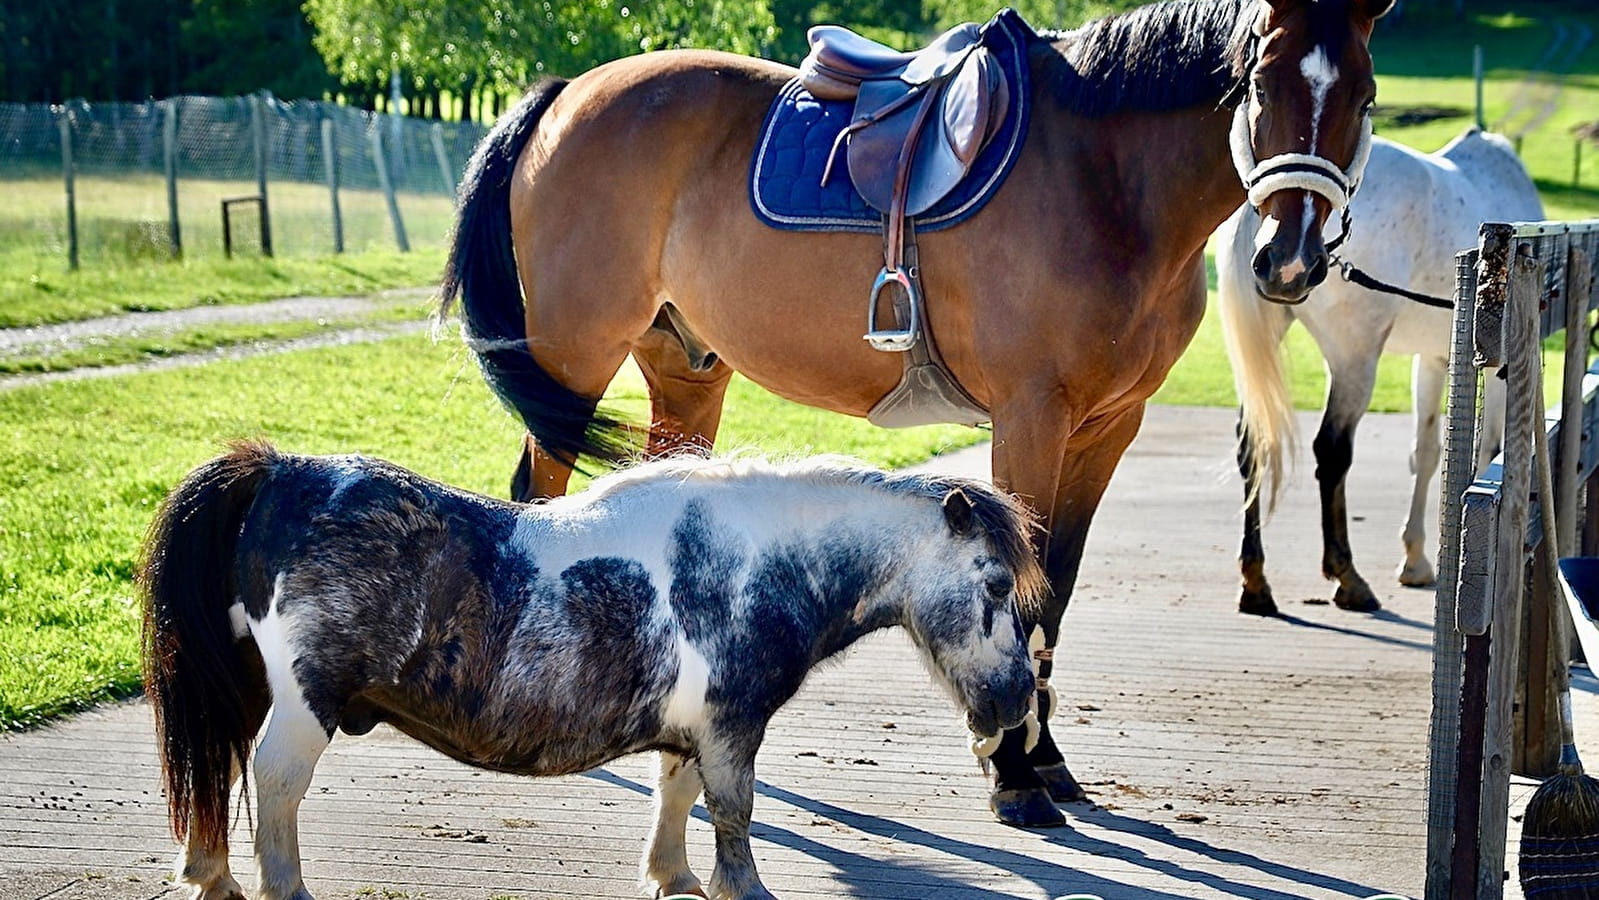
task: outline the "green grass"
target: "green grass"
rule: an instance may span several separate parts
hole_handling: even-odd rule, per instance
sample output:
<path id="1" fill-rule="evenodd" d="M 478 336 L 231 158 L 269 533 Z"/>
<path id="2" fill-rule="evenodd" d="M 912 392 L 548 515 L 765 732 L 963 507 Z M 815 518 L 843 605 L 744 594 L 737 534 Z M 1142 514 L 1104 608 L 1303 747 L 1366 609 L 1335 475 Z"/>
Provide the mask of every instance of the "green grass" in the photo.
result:
<path id="1" fill-rule="evenodd" d="M 421 250 L 408 254 L 386 251 L 323 257 L 240 257 L 230 261 L 215 258 L 174 262 L 151 261 L 70 272 L 61 269 L 35 270 L 8 268 L 0 256 L 0 327 L 16 327 L 75 320 L 132 311 L 163 310 L 208 305 L 247 303 L 290 296 L 363 294 L 390 287 L 409 287 L 436 283 L 443 268 L 443 250 Z"/>
<path id="2" fill-rule="evenodd" d="M 81 263 L 94 268 L 137 260 L 155 261 L 168 258 L 166 181 L 158 175 L 123 173 L 116 175 L 80 175 L 74 180 Z M 0 272 L 26 264 L 43 271 L 67 268 L 67 238 L 64 185 L 58 173 L 10 173 L 0 178 L 7 202 L 0 209 Z M 325 185 L 283 181 L 268 184 L 274 251 L 281 256 L 328 254 L 333 251 L 331 200 Z M 223 256 L 220 199 L 256 194 L 255 182 L 180 178 L 178 190 L 179 219 L 185 256 L 196 260 Z M 382 192 L 347 188 L 339 191 L 346 252 L 397 249 Z M 453 199 L 446 195 L 401 193 L 396 196 L 412 247 L 442 247 L 453 219 Z M 258 252 L 259 218 L 253 206 L 235 206 L 232 230 L 237 252 Z"/>
<path id="3" fill-rule="evenodd" d="M 1599 7 L 1532 2 L 1517 5 L 1514 12 L 1473 11 L 1464 22 L 1455 22 L 1446 5 L 1412 7 L 1398 26 L 1382 25 L 1370 44 L 1378 77 L 1377 131 L 1386 137 L 1430 152 L 1436 150 L 1471 124 L 1474 101 L 1472 46 L 1482 44 L 1485 55 L 1484 117 L 1490 128 L 1525 124 L 1524 113 L 1505 123 L 1524 78 L 1552 39 L 1557 22 L 1584 21 L 1599 33 Z M 1572 188 L 1573 124 L 1599 119 L 1599 43 L 1596 39 L 1576 61 L 1562 88 L 1559 110 L 1521 138 L 1521 156 L 1544 194 L 1548 218 L 1574 219 L 1599 217 L 1599 148 L 1588 147 L 1584 188 Z M 1456 114 L 1404 126 L 1395 121 L 1395 113 L 1425 107 Z"/>
<path id="4" fill-rule="evenodd" d="M 162 496 L 191 468 L 214 454 L 228 437 L 263 435 L 294 452 L 368 452 L 467 488 L 503 496 L 520 446 L 521 429 L 488 394 L 473 364 L 454 341 L 436 345 L 417 335 L 387 341 L 223 362 L 196 368 L 0 391 L 0 649 L 0 727 L 21 727 L 137 688 L 137 618 L 130 581 L 140 538 Z M 739 379 L 731 388 L 721 449 L 754 447 L 791 455 L 819 449 L 852 454 L 883 465 L 900 465 L 985 438 L 987 432 L 950 426 L 890 432 L 855 420 L 783 402 Z M 642 382 L 635 377 L 620 379 L 612 398 L 635 415 L 644 414 Z"/>

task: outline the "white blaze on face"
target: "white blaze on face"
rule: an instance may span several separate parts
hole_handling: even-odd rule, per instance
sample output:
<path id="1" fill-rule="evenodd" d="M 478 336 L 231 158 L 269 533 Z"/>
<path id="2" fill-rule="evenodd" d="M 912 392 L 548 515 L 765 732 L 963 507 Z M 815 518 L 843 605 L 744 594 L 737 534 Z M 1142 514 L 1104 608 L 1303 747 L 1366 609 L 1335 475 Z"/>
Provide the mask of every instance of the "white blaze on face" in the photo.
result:
<path id="1" fill-rule="evenodd" d="M 1319 127 L 1325 109 L 1326 99 L 1331 88 L 1338 79 L 1338 68 L 1328 59 L 1324 48 L 1317 46 L 1301 61 L 1300 70 L 1308 84 L 1312 103 L 1310 153 L 1316 153 Z"/>
<path id="2" fill-rule="evenodd" d="M 1301 60 L 1300 70 L 1308 86 L 1311 99 L 1310 139 L 1307 153 L 1318 155 L 1319 128 L 1325 111 L 1327 97 L 1339 74 L 1336 66 L 1328 57 L 1323 47 L 1317 46 Z M 1304 200 L 1301 234 L 1308 237 L 1314 228 L 1316 211 L 1313 193 L 1307 191 Z M 1281 269 L 1281 278 L 1290 281 L 1298 277 L 1305 267 L 1297 254 Z"/>

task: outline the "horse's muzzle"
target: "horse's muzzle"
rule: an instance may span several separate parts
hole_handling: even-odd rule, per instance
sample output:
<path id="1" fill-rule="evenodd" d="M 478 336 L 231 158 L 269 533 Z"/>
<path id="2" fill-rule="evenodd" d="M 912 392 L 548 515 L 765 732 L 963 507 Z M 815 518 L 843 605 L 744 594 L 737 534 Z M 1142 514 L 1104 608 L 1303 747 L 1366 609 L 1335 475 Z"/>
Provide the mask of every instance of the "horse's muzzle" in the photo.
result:
<path id="1" fill-rule="evenodd" d="M 1266 300 L 1287 305 L 1294 305 L 1304 302 L 1311 290 L 1321 284 L 1327 276 L 1329 265 L 1328 253 L 1319 232 L 1312 232 L 1297 240 L 1280 231 L 1274 239 L 1258 249 L 1252 263 L 1257 292 Z"/>

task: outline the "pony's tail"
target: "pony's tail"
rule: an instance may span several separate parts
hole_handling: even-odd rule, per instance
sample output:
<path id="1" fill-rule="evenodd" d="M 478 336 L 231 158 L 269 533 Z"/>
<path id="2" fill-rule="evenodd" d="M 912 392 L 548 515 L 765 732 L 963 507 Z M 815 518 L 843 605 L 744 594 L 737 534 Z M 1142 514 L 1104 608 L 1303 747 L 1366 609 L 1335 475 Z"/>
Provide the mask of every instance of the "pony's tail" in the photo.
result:
<path id="1" fill-rule="evenodd" d="M 270 703 L 264 667 L 252 642 L 235 635 L 230 609 L 239 596 L 235 577 L 235 553 L 242 523 L 264 481 L 281 458 L 267 443 L 241 443 L 192 472 L 165 500 L 146 537 L 137 580 L 143 603 L 142 649 L 145 690 L 153 711 L 173 833 L 180 842 L 193 836 L 203 846 L 224 846 L 227 833 L 229 794 L 234 779 L 245 773 L 251 740 L 260 729 Z"/>
<path id="2" fill-rule="evenodd" d="M 1292 461 L 1297 449 L 1297 425 L 1283 368 L 1279 336 L 1272 320 L 1282 313 L 1258 297 L 1251 282 L 1251 259 L 1254 236 L 1260 225 L 1258 214 L 1246 203 L 1219 231 L 1217 245 L 1218 307 L 1240 407 L 1240 443 L 1246 440 L 1256 478 L 1247 488 L 1246 504 L 1257 499 L 1264 485 L 1269 510 L 1274 507 L 1282 479 L 1285 455 Z"/>
<path id="3" fill-rule="evenodd" d="M 488 386 L 507 407 L 519 416 L 542 449 L 570 465 L 583 453 L 607 462 L 619 462 L 633 454 L 633 430 L 620 416 L 598 410 L 598 400 L 575 393 L 555 379 L 534 358 L 527 340 L 525 311 L 511 233 L 510 190 L 518 159 L 543 115 L 568 82 L 550 77 L 538 83 L 499 121 L 476 148 L 461 182 L 451 244 L 441 289 L 440 318 L 446 316 L 456 302 L 460 302 L 466 340 L 476 355 Z"/>

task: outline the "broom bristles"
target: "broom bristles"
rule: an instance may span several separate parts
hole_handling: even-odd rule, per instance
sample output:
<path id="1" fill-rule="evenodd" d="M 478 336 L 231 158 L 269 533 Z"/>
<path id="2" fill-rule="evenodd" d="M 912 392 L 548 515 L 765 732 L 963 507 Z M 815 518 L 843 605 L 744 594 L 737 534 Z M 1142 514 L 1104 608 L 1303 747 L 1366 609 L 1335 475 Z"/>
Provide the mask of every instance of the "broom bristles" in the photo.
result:
<path id="1" fill-rule="evenodd" d="M 1584 774 L 1579 763 L 1574 766 L 1562 766 L 1562 772 L 1545 780 L 1530 799 L 1524 815 L 1519 859 L 1520 881 L 1524 895 L 1542 900 L 1599 900 L 1599 781 Z"/>

